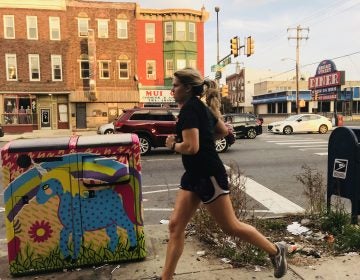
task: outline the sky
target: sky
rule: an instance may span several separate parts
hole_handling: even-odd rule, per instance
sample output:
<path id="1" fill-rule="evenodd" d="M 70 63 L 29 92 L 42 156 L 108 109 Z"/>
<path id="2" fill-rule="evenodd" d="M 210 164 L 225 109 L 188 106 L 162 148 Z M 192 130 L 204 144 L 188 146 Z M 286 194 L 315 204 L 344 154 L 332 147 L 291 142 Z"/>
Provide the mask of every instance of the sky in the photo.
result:
<path id="1" fill-rule="evenodd" d="M 293 70 L 295 76 L 296 46 L 296 40 L 288 37 L 296 37 L 296 27 L 299 26 L 304 29 L 301 35 L 309 38 L 300 41 L 299 54 L 300 72 L 304 77 L 314 76 L 318 65 L 322 60 L 329 59 L 333 60 L 338 71 L 345 71 L 345 80 L 360 80 L 360 0 L 225 0 L 138 0 L 129 2 L 137 2 L 143 8 L 188 8 L 198 10 L 203 6 L 211 14 L 205 25 L 205 76 L 214 77 L 214 73 L 211 72 L 211 66 L 216 64 L 217 54 L 217 19 L 215 10 L 216 6 L 220 8 L 218 15 L 219 29 L 219 55 L 220 59 L 230 54 L 230 39 L 235 36 L 240 37 L 240 44 L 244 45 L 244 39 L 248 36 L 252 36 L 255 41 L 255 54 L 249 57 L 244 55 L 243 48 L 238 58 L 232 58 L 232 64 L 226 67 L 223 75 L 229 75 L 235 72 L 235 63 L 239 62 L 241 67 L 246 67 L 279 73 Z"/>

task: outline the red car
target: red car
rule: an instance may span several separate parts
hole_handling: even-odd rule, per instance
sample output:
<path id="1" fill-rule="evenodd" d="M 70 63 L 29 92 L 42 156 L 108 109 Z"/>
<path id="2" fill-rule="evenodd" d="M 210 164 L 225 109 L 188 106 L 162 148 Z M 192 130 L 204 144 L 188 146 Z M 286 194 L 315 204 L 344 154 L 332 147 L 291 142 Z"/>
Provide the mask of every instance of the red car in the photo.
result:
<path id="1" fill-rule="evenodd" d="M 179 108 L 169 108 L 159 107 L 155 108 L 149 107 L 151 108 L 136 108 L 124 110 L 122 115 L 119 116 L 114 122 L 114 127 L 115 133 L 135 133 L 139 136 L 141 153 L 143 155 L 148 154 L 152 148 L 161 147 L 165 147 L 165 141 L 168 135 L 172 135 L 175 134 L 176 118 L 179 113 Z M 235 138 L 232 127 L 231 125 L 227 125 L 229 128 L 229 135 L 222 139 L 216 141 L 215 143 L 217 152 L 224 152 L 235 142 Z"/>

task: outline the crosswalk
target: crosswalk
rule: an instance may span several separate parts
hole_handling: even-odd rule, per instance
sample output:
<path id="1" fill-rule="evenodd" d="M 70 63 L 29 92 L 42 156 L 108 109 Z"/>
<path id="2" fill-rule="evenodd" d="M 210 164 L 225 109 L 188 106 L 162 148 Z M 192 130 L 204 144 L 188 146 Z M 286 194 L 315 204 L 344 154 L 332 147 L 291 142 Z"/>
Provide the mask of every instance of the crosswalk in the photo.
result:
<path id="1" fill-rule="evenodd" d="M 299 135 L 284 135 L 264 134 L 261 139 L 266 142 L 281 146 L 286 146 L 284 147 L 293 148 L 305 152 L 310 152 L 316 155 L 321 156 L 328 156 L 328 139 L 321 139 L 314 137 L 305 136 Z"/>

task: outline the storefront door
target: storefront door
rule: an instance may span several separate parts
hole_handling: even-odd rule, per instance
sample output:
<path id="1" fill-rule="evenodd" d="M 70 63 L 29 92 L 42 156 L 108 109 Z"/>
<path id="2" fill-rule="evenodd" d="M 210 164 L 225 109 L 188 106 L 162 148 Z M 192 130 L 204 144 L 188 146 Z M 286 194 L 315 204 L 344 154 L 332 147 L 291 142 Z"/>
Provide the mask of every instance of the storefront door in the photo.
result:
<path id="1" fill-rule="evenodd" d="M 48 108 L 43 108 L 41 109 L 40 110 L 40 121 L 41 129 L 51 129 L 50 109 Z"/>

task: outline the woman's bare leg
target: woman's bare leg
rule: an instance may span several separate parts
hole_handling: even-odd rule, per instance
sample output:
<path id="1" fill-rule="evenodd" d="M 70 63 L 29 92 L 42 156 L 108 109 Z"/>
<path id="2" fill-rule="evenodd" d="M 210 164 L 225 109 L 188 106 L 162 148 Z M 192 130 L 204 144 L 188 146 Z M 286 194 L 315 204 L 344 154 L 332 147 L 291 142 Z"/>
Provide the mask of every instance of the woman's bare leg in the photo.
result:
<path id="1" fill-rule="evenodd" d="M 270 255 L 274 255 L 277 253 L 277 249 L 275 245 L 271 242 L 254 227 L 245 223 L 239 221 L 236 216 L 229 195 L 222 195 L 213 202 L 205 205 L 207 209 L 211 215 L 224 232 L 230 235 L 235 236 L 264 250 Z"/>
<path id="2" fill-rule="evenodd" d="M 200 203 L 200 199 L 193 192 L 187 191 L 180 189 L 177 195 L 174 209 L 171 215 L 169 225 L 169 241 L 167 246 L 166 259 L 161 278 L 163 280 L 167 280 L 172 279 L 179 259 L 183 251 L 184 245 L 185 234 L 185 230 L 186 226 L 197 209 Z"/>

